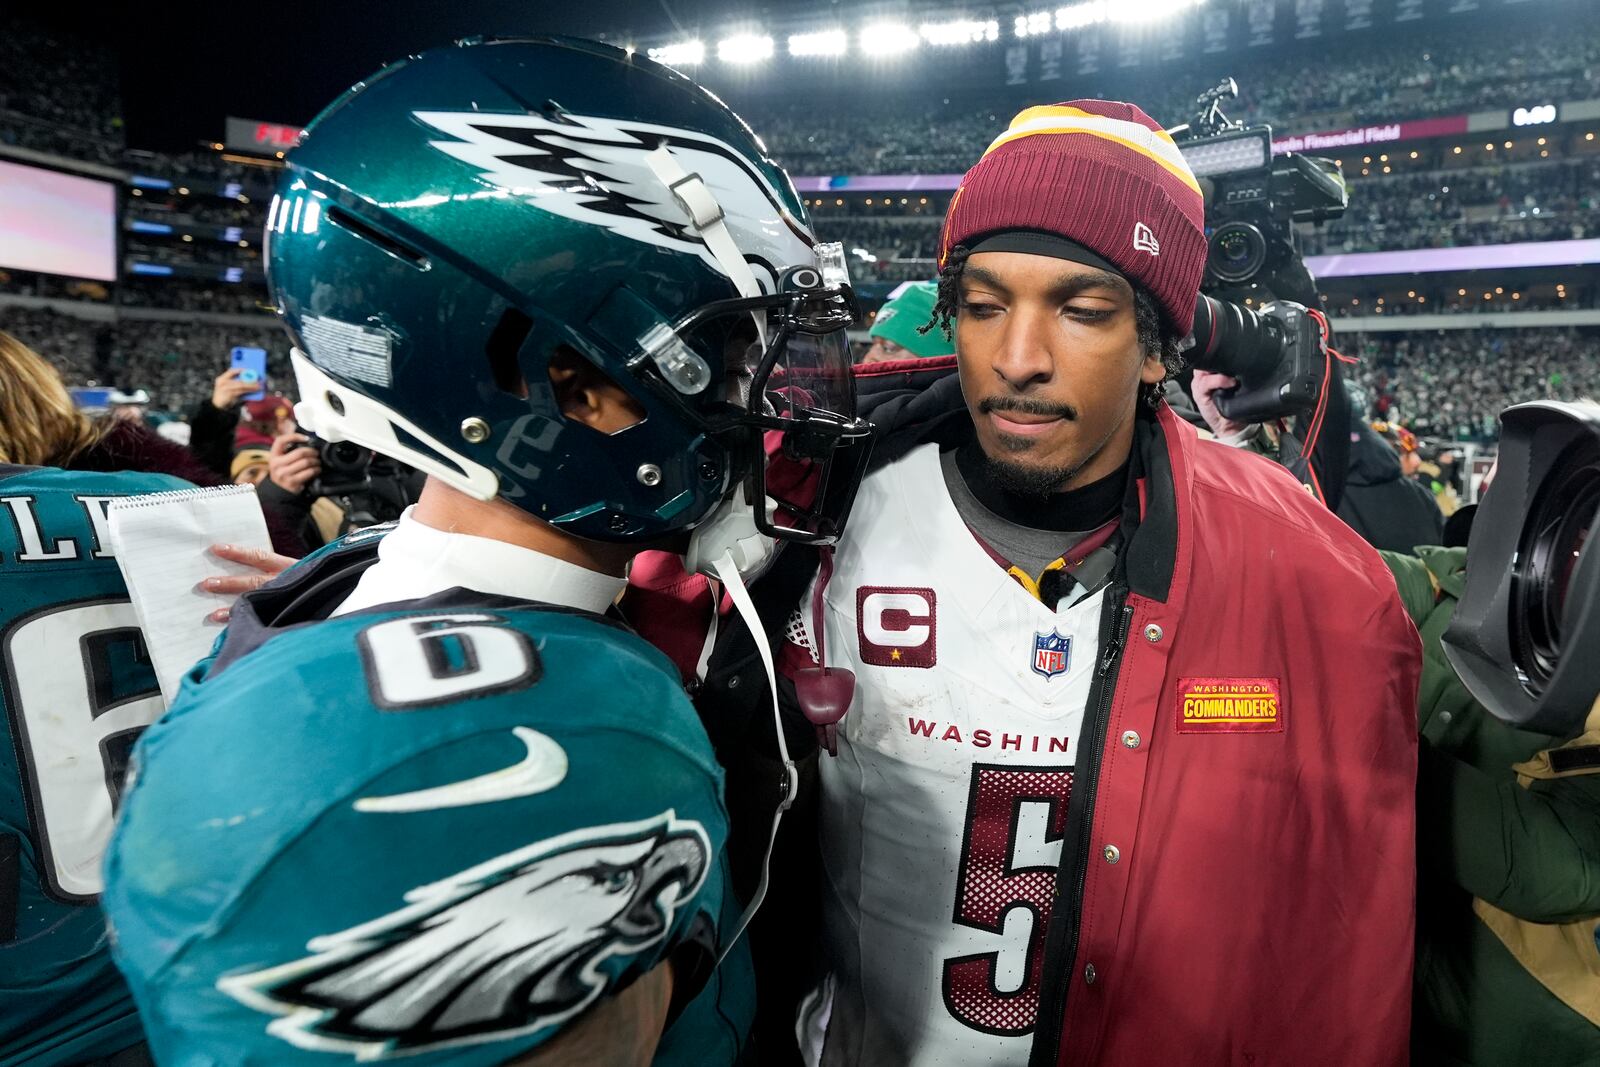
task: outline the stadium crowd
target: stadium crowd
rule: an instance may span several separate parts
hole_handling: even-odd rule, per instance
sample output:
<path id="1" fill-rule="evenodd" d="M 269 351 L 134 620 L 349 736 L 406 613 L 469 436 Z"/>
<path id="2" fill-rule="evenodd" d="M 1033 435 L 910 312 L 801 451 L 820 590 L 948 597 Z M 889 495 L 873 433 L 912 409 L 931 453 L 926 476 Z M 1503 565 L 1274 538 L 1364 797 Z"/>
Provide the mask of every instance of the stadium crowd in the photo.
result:
<path id="1" fill-rule="evenodd" d="M 264 206 L 260 204 L 249 204 L 217 198 L 195 197 L 161 199 L 145 190 L 142 195 L 129 205 L 130 214 L 135 217 L 176 226 L 247 227 L 259 229 L 264 221 Z"/>
<path id="2" fill-rule="evenodd" d="M 102 322 L 46 309 L 0 306 L 0 328 L 42 354 L 60 369 L 69 386 L 103 385 L 129 392 L 146 391 L 155 410 L 170 413 L 185 413 L 211 389 L 212 379 L 227 365 L 233 346 L 261 347 L 269 351 L 268 372 L 277 381 L 288 382 L 288 342 L 282 330 L 265 318 L 260 326 L 225 325 L 184 320 L 120 318 L 114 322 Z"/>
<path id="3" fill-rule="evenodd" d="M 85 159 L 85 150 L 97 145 L 96 162 L 115 162 L 124 143 L 115 58 L 103 47 L 32 24 L 9 20 L 6 32 L 0 35 L 0 142 Z"/>
<path id="4" fill-rule="evenodd" d="M 1600 49 L 1594 37 L 1551 26 L 1510 37 L 1491 33 L 1420 53 L 1414 44 L 1395 41 L 1369 48 L 1306 76 L 1307 56 L 1299 52 L 1241 62 L 1231 69 L 1242 95 L 1229 117 L 1272 124 L 1276 130 L 1288 132 L 1467 111 L 1520 99 L 1582 99 L 1592 96 Z M 1020 107 L 1036 102 L 1039 86 L 1007 100 L 991 88 L 972 96 L 882 98 L 870 108 L 818 108 L 815 104 L 751 96 L 742 109 L 781 163 L 797 174 L 958 173 L 971 164 L 974 147 L 986 144 Z M 1189 73 L 1181 66 L 1165 72 L 1158 85 L 1139 75 L 1099 75 L 1087 94 L 1132 101 L 1173 125 L 1189 118 L 1197 92 L 1215 82 L 1212 71 Z"/>
<path id="5" fill-rule="evenodd" d="M 1475 168 L 1469 171 L 1365 178 L 1353 181 L 1349 208 L 1344 216 L 1317 229 L 1305 228 L 1309 254 L 1509 243 L 1521 241 L 1581 239 L 1595 232 L 1597 191 L 1600 187 L 1600 160 L 1586 159 L 1550 163 Z"/>
<path id="6" fill-rule="evenodd" d="M 118 304 L 133 307 L 151 307 L 198 312 L 236 314 L 264 314 L 266 298 L 265 286 L 248 284 L 223 284 L 174 278 L 148 281 L 131 280 L 118 285 Z"/>
<path id="7" fill-rule="evenodd" d="M 1351 179 L 1350 207 L 1343 217 L 1318 226 L 1302 224 L 1303 250 L 1307 255 L 1575 239 L 1593 235 L 1600 220 L 1600 159 L 1584 158 Z M 890 197 L 869 205 L 859 198 L 817 198 L 816 221 L 819 232 L 850 247 L 863 247 L 877 260 L 933 259 L 946 195 L 901 205 Z"/>
<path id="8" fill-rule="evenodd" d="M 1600 397 L 1600 339 L 1593 330 L 1549 329 L 1459 330 L 1394 334 L 1368 334 L 1340 340 L 1348 354 L 1359 354 L 1360 362 L 1353 376 L 1372 398 L 1374 417 L 1404 424 L 1417 434 L 1444 440 L 1492 441 L 1498 436 L 1498 415 L 1511 404 L 1538 399 L 1568 400 Z"/>
<path id="9" fill-rule="evenodd" d="M 1458 111 L 1504 98 L 1511 84 L 1524 97 L 1584 95 L 1600 54 L 1592 36 L 1544 28 L 1509 41 L 1481 33 L 1421 52 L 1403 41 L 1379 45 L 1315 78 L 1296 77 L 1303 60 L 1292 55 L 1253 58 L 1239 70 L 1242 91 L 1233 117 L 1277 122 L 1281 128 Z M 186 227 L 254 226 L 262 220 L 267 174 L 203 150 L 166 156 L 123 149 L 116 88 L 104 56 L 47 30 L 27 27 L 0 40 L 0 139 L 107 162 L 118 158 L 137 171 L 187 180 L 236 182 L 256 196 L 229 197 L 147 188 L 129 203 L 131 217 Z M 1581 158 L 1352 178 L 1351 208 L 1342 219 L 1302 230 L 1304 252 L 1314 254 L 1582 238 L 1594 232 L 1600 160 Z M 1487 339 L 1473 330 L 1439 335 L 1363 340 L 1371 352 L 1361 374 L 1383 385 L 1376 393 L 1431 433 L 1482 436 L 1494 410 L 1519 397 L 1547 394 L 1553 380 L 1576 389 L 1595 339 L 1570 332 L 1544 347 L 1514 333 Z M 747 115 L 777 156 L 795 172 L 960 171 L 1010 111 L 992 90 L 980 98 L 898 99 L 891 94 L 870 111 L 780 105 L 756 96 L 746 102 Z M 8 309 L 4 317 L 61 364 L 68 377 L 148 389 L 159 405 L 180 409 L 207 377 L 183 365 L 190 352 L 218 353 L 238 342 L 279 349 L 273 330 L 206 326 L 188 333 L 173 324 L 128 318 L 96 328 L 68 316 Z M 931 193 L 866 207 L 860 198 L 814 201 L 818 234 L 854 250 L 851 269 L 861 279 L 891 284 L 930 277 L 948 195 Z M 177 278 L 123 283 L 113 297 L 120 306 L 172 308 L 201 313 L 260 314 L 266 297 L 259 283 L 225 286 Z M 259 251 L 197 237 L 193 242 L 138 235 L 124 244 L 129 254 L 161 264 L 259 267 Z M 0 292 L 94 300 L 113 299 L 104 286 L 0 271 Z M 1182 116 L 1193 93 L 1180 77 L 1147 101 L 1152 113 Z M 1384 307 L 1389 314 L 1488 310 L 1464 299 Z M 1498 351 L 1537 352 L 1539 370 L 1494 371 Z M 102 345 L 86 344 L 98 330 L 106 333 Z"/>

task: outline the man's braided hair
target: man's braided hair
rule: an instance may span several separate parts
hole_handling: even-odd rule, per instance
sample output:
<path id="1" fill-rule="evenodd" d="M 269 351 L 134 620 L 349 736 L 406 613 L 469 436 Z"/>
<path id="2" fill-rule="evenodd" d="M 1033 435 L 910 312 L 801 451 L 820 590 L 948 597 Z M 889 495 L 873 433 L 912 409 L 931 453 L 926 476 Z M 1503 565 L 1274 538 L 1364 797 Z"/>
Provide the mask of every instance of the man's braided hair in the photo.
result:
<path id="1" fill-rule="evenodd" d="M 1181 373 L 1185 363 L 1180 346 L 1183 339 L 1167 326 L 1161 311 L 1154 299 L 1143 287 L 1133 283 L 1137 336 L 1141 349 L 1148 355 L 1158 355 L 1166 371 L 1164 381 Z M 960 306 L 960 278 L 970 251 L 966 246 L 958 245 L 950 250 L 937 281 L 937 296 L 930 320 L 918 330 L 924 334 L 935 328 L 941 329 L 949 340 L 954 341 L 954 325 Z M 1140 397 L 1152 410 L 1160 405 L 1162 395 L 1162 383 L 1140 384 Z"/>

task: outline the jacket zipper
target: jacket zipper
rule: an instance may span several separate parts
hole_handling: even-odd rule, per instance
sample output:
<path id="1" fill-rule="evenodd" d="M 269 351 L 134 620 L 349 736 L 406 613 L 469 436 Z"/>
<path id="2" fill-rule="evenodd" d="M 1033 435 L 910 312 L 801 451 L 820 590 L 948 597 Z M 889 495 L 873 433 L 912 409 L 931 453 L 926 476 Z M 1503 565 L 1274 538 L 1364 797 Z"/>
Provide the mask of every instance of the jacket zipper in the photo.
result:
<path id="1" fill-rule="evenodd" d="M 1112 699 L 1134 607 L 1126 603 L 1127 589 L 1119 585 L 1112 590 L 1113 600 L 1106 617 L 1110 633 L 1102 638 L 1103 651 L 1092 687 L 1080 747 L 1081 756 L 1074 771 L 1073 796 L 1083 795 L 1084 801 L 1077 824 L 1072 885 L 1068 886 L 1066 862 L 1059 865 L 1051 921 L 1045 940 L 1040 1007 L 1028 1067 L 1056 1067 L 1062 1042 L 1067 997 L 1074 975 L 1065 972 L 1076 956 L 1083 895 L 1089 861 L 1097 782 Z"/>

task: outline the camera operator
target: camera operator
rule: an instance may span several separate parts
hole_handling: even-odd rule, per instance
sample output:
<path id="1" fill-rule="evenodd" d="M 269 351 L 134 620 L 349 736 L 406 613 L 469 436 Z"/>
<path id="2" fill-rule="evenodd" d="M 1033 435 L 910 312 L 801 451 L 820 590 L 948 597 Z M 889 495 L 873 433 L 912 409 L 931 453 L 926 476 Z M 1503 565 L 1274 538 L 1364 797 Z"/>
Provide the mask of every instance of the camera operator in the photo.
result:
<path id="1" fill-rule="evenodd" d="M 1298 223 L 1322 223 L 1344 215 L 1349 194 L 1337 161 L 1293 153 L 1273 154 L 1270 126 L 1246 126 L 1228 119 L 1221 107 L 1239 94 L 1231 77 L 1197 97 L 1198 113 L 1190 122 L 1171 130 L 1181 153 L 1199 177 L 1204 203 L 1207 248 L 1188 361 L 1196 369 L 1191 387 L 1197 408 L 1226 444 L 1246 445 L 1277 460 L 1331 510 L 1339 509 L 1349 462 L 1350 439 L 1342 432 L 1323 432 L 1346 425 L 1348 404 L 1339 364 L 1344 359 L 1332 350 L 1319 293 L 1302 257 Z"/>
<path id="2" fill-rule="evenodd" d="M 1416 445 L 1417 463 L 1413 478 L 1435 501 L 1442 514 L 1447 518 L 1460 508 L 1460 500 L 1455 487 L 1451 482 L 1453 463 L 1452 453 L 1447 447 L 1431 442 L 1418 441 Z"/>
<path id="3" fill-rule="evenodd" d="M 1426 645 L 1419 705 L 1418 922 L 1413 1057 L 1415 1063 L 1561 1066 L 1600 1063 L 1600 719 L 1600 537 L 1600 405 L 1539 401 L 1505 411 L 1501 474 L 1474 516 L 1469 548 L 1422 548 L 1419 559 L 1384 553 Z"/>
<path id="4" fill-rule="evenodd" d="M 257 486 L 264 506 L 279 514 L 300 533 L 309 548 L 319 547 L 351 530 L 394 520 L 418 498 L 423 478 L 418 472 L 349 442 L 326 442 L 296 430 L 279 433 L 273 440 L 267 456 L 268 477 Z"/>

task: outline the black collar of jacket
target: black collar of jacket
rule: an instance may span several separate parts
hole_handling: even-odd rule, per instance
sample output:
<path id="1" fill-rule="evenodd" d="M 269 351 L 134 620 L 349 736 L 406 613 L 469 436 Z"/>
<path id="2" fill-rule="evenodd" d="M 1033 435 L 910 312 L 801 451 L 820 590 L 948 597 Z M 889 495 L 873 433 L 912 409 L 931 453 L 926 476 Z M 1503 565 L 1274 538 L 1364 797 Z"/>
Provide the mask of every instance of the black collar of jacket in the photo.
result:
<path id="1" fill-rule="evenodd" d="M 1178 421 L 1169 409 L 1152 413 L 1141 402 L 1135 428 L 1127 495 L 1124 501 L 1122 527 L 1125 548 L 1119 561 L 1120 576 L 1132 593 L 1161 603 L 1167 600 L 1175 572 L 1178 542 L 1177 490 L 1169 452 L 1169 436 L 1177 427 L 1163 427 L 1164 420 Z M 1140 483 L 1144 486 L 1142 507 L 1140 497 Z"/>

